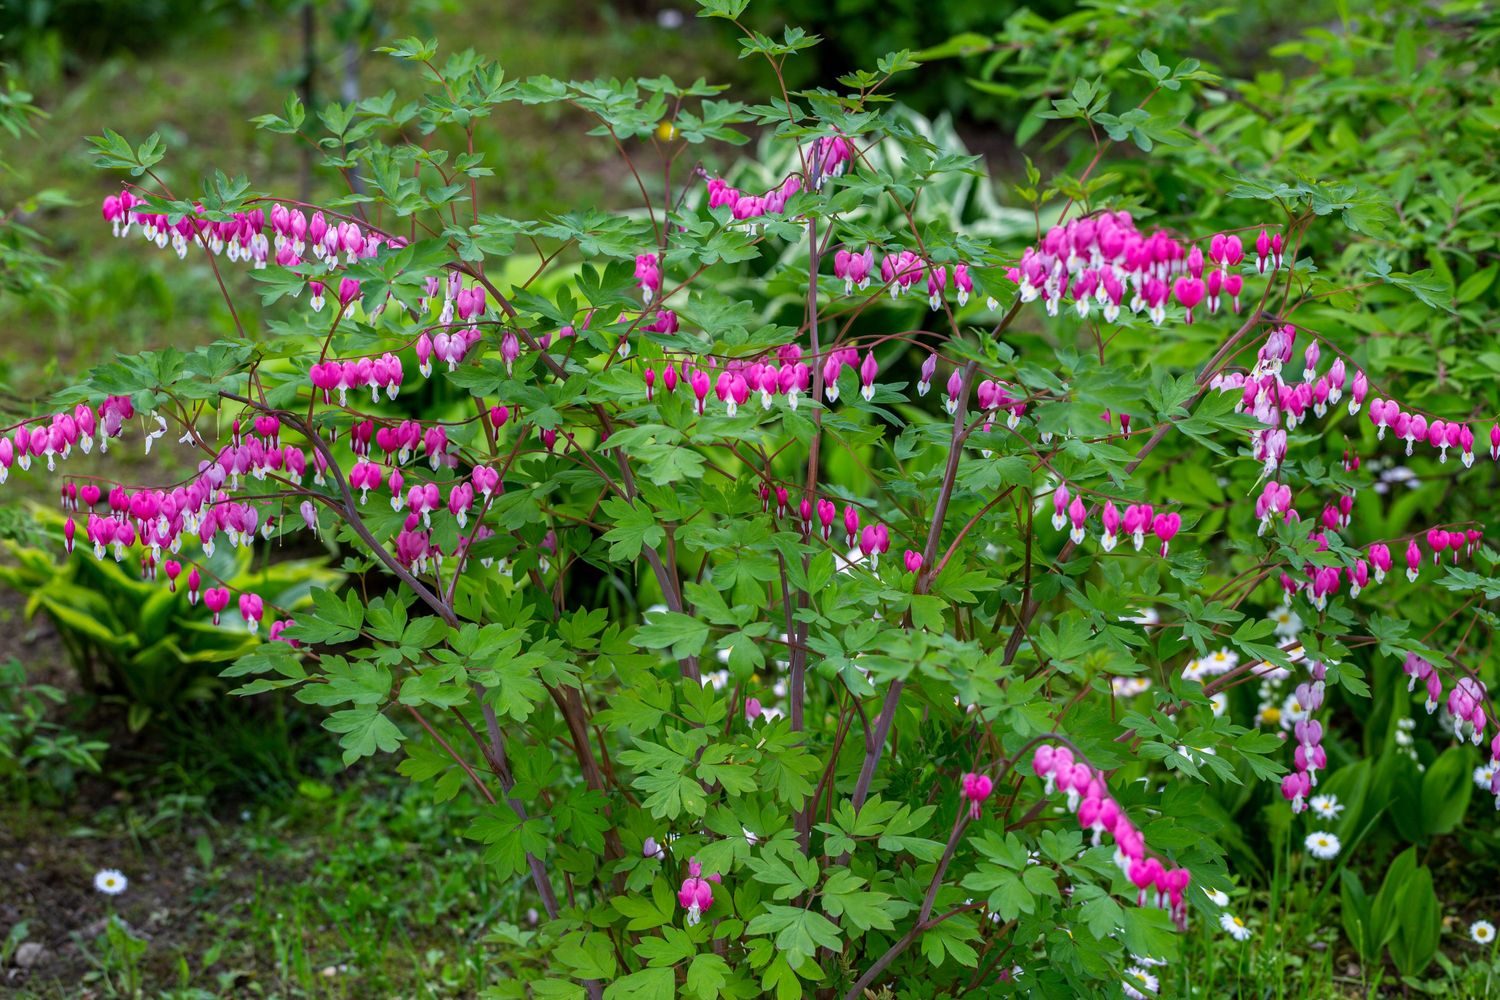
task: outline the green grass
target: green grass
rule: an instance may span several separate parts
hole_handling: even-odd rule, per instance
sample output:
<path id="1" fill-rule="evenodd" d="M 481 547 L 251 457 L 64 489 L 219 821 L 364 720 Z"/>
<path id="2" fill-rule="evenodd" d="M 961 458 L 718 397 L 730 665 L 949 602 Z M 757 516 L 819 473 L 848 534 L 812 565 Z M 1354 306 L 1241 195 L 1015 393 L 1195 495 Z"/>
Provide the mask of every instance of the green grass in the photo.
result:
<path id="1" fill-rule="evenodd" d="M 8 946 L 38 940 L 52 953 L 17 993 L 28 1000 L 73 998 L 85 987 L 100 997 L 470 997 L 507 979 L 509 944 L 529 926 L 524 883 L 492 878 L 460 833 L 476 809 L 465 797 L 436 806 L 401 780 L 373 771 L 301 782 L 300 788 L 237 812 L 200 795 L 163 790 L 175 786 L 170 770 L 158 766 L 154 790 L 86 813 L 0 814 L 0 848 L 23 859 L 28 869 L 12 884 L 26 930 Z M 1303 867 L 1277 894 L 1262 888 L 1236 893 L 1230 909 L 1245 916 L 1255 935 L 1242 945 L 1202 918 L 1184 936 L 1182 954 L 1171 966 L 1156 969 L 1164 996 L 1273 998 L 1277 1000 L 1414 996 L 1494 997 L 1500 974 L 1494 951 L 1468 943 L 1466 920 L 1448 920 L 1438 961 L 1419 979 L 1403 982 L 1389 969 L 1362 969 L 1341 941 L 1335 915 L 1310 904 L 1334 866 Z M 128 892 L 112 900 L 92 891 L 91 876 L 98 867 L 120 867 L 131 880 Z M 113 912 L 132 934 L 110 934 L 105 922 Z"/>
<path id="2" fill-rule="evenodd" d="M 30 939 L 46 946 L 49 956 L 23 985 L 22 997 L 75 997 L 83 985 L 103 996 L 156 996 L 193 988 L 213 996 L 416 997 L 470 996 L 505 975 L 505 940 L 528 921 L 517 885 L 489 878 L 459 834 L 473 813 L 465 800 L 436 807 L 395 782 L 368 773 L 337 788 L 309 779 L 293 795 L 235 812 L 215 813 L 200 796 L 158 794 L 82 816 L 43 812 L 4 816 L 6 851 L 27 866 L 14 886 L 25 930 L 11 940 L 11 949 Z M 101 867 L 118 867 L 131 881 L 125 894 L 112 898 L 93 892 L 91 876 Z M 107 933 L 111 913 L 128 927 L 129 939 Z M 130 955 L 132 937 L 144 943 L 138 956 Z"/>

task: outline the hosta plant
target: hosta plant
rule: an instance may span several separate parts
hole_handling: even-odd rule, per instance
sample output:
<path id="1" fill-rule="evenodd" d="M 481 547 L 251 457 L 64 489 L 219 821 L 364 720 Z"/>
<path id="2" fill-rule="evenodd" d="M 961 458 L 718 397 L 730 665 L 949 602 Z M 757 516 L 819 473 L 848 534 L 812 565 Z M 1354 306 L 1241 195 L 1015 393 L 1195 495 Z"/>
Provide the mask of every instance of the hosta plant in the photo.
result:
<path id="1" fill-rule="evenodd" d="M 191 569 L 180 582 L 141 572 L 140 568 L 80 551 L 59 562 L 56 552 L 7 539 L 2 543 L 11 565 L 0 565 L 0 583 L 27 598 L 21 610 L 25 618 L 45 617 L 53 627 L 84 690 L 125 705 L 128 728 L 139 731 L 153 718 L 172 713 L 188 702 L 206 700 L 227 689 L 218 673 L 257 643 L 246 631 L 214 625 L 211 610 L 193 601 Z M 318 559 L 256 559 L 250 546 L 235 549 L 225 546 L 199 556 L 200 569 L 238 590 L 254 590 L 280 607 L 295 608 L 308 604 L 312 588 L 336 586 L 342 577 Z M 66 530 L 66 517 L 44 508 L 36 513 L 39 525 L 57 535 Z"/>
<path id="2" fill-rule="evenodd" d="M 1089 175 L 1144 118 L 1116 117 L 1080 177 L 1043 192 L 1039 170 L 1015 179 L 1031 219 L 976 218 L 981 161 L 938 146 L 888 101 L 914 63 L 902 52 L 822 88 L 742 104 L 704 82 L 511 80 L 482 55 L 409 38 L 389 51 L 413 67 L 412 91 L 309 112 L 294 99 L 260 126 L 318 146 L 353 194 L 305 205 L 218 173 L 191 194 L 162 182 L 160 141 L 97 138 L 100 164 L 126 174 L 102 207 L 105 232 L 206 263 L 230 305 L 255 288 L 272 317 L 263 329 L 237 325 L 212 345 L 117 358 L 93 370 L 0 442 L 0 467 L 52 470 L 70 515 L 64 541 L 202 601 L 217 624 L 268 639 L 225 671 L 245 693 L 279 690 L 324 707 L 349 763 L 380 754 L 439 796 L 478 795 L 473 858 L 521 885 L 489 997 L 724 997 L 1155 994 L 1175 969 L 1184 932 L 1209 927 L 1230 948 L 1246 926 L 1226 893 L 1237 884 L 1221 797 L 1240 793 L 1280 816 L 1279 844 L 1305 869 L 1330 862 L 1359 838 L 1306 822 L 1336 809 L 1321 792 L 1338 738 L 1329 703 L 1410 681 L 1453 736 L 1491 751 L 1490 702 L 1455 597 L 1493 591 L 1492 560 L 1469 504 L 1500 447 L 1500 432 L 1471 408 L 1428 411 L 1356 341 L 1326 337 L 1295 312 L 1320 263 L 1304 253 L 1310 231 L 1342 226 L 1315 185 L 1216 200 L 1220 216 L 1192 231 L 1097 198 Z M 486 203 L 485 134 L 534 105 L 555 105 L 621 152 L 633 205 L 526 220 Z M 205 552 L 307 533 L 340 550 L 355 581 L 294 612 L 254 583 L 218 579 Z M 114 486 L 79 475 L 89 447 L 133 447 L 142 435 L 200 455 L 195 476 L 165 487 Z M 1393 531 L 1371 469 L 1401 452 L 1452 477 L 1441 504 Z M 792 29 L 777 39 L 746 31 L 742 49 L 776 71 L 818 39 Z M 1209 74 L 1139 52 L 1139 69 L 1172 93 L 1198 93 Z M 1402 612 L 1417 593 L 1449 602 L 1455 614 L 1424 634 Z M 1057 114 L 1102 109 L 1105 91 L 1083 80 Z M 726 165 L 750 135 L 761 136 L 760 169 Z M 1171 117 L 1148 119 L 1153 136 L 1190 141 Z M 704 13 L 736 19 L 744 0 L 714 0 Z M 1253 689 L 1276 713 L 1233 708 Z"/>

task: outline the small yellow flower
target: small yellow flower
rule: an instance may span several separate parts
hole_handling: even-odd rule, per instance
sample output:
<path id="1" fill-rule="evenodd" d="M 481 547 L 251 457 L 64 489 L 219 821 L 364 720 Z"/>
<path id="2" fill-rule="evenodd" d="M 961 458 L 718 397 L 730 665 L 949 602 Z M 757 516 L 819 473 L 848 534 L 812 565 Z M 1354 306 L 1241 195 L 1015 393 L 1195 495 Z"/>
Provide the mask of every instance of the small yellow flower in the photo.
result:
<path id="1" fill-rule="evenodd" d="M 664 120 L 657 126 L 656 133 L 657 138 L 665 142 L 671 141 L 677 137 L 677 131 L 674 125 L 669 120 Z"/>
<path id="2" fill-rule="evenodd" d="M 1274 706 L 1267 706 L 1262 712 L 1263 719 L 1268 723 L 1276 723 L 1280 721 L 1281 714 L 1281 710 Z"/>

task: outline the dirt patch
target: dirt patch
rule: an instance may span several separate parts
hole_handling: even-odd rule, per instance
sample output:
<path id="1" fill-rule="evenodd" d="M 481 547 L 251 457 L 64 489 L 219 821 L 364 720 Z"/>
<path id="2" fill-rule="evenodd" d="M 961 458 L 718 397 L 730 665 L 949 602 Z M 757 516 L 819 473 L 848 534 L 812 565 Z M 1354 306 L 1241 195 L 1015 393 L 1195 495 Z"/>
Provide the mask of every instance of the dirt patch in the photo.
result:
<path id="1" fill-rule="evenodd" d="M 193 924 L 192 913 L 182 905 L 190 898 L 192 871 L 177 844 L 152 842 L 161 852 L 148 860 L 139 859 L 131 845 L 122 839 L 76 837 L 87 816 L 33 813 L 29 816 L 7 815 L 0 824 L 0 861 L 9 889 L 0 907 L 0 929 L 7 933 L 19 923 L 26 923 L 25 941 L 41 946 L 40 958 L 24 970 L 14 964 L 3 971 L 5 985 L 11 989 L 28 988 L 46 995 L 49 990 L 75 996 L 98 963 L 89 955 L 100 951 L 99 941 L 110 913 L 118 914 L 136 936 L 149 941 L 143 964 L 153 980 L 166 983 L 177 948 L 172 945 Z M 108 898 L 93 888 L 94 873 L 103 868 L 119 868 L 130 879 L 126 893 Z"/>
<path id="2" fill-rule="evenodd" d="M 51 623 L 43 614 L 29 621 L 24 617 L 25 597 L 0 587 L 0 660 L 16 658 L 27 665 L 28 676 L 33 683 L 47 684 L 66 691 L 74 691 L 77 685 L 63 645 Z"/>

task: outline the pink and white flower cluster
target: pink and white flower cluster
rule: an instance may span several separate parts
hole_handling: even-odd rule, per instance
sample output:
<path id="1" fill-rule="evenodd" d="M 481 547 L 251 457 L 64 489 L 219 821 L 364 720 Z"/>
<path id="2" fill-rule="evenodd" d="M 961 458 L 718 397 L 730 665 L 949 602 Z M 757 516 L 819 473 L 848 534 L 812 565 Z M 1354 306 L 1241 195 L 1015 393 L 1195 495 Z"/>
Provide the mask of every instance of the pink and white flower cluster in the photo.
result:
<path id="1" fill-rule="evenodd" d="M 1156 906 L 1167 909 L 1180 928 L 1186 925 L 1185 891 L 1192 879 L 1186 868 L 1171 868 L 1146 853 L 1144 837 L 1109 794 L 1102 774 L 1076 758 L 1070 748 L 1043 744 L 1035 750 L 1032 759 L 1033 772 L 1043 780 L 1046 795 L 1059 791 L 1065 793 L 1068 809 L 1075 813 L 1081 826 L 1092 831 L 1094 845 L 1098 845 L 1103 834 L 1108 833 L 1116 843 L 1115 863 L 1138 889 L 1138 905 L 1145 906 L 1149 900 Z"/>
<path id="2" fill-rule="evenodd" d="M 699 923 L 706 912 L 710 909 L 714 902 L 713 885 L 721 882 L 721 877 L 714 872 L 704 876 L 701 864 L 695 859 L 690 859 L 688 867 L 689 875 L 681 884 L 678 895 L 679 904 L 687 911 L 686 922 L 689 926 Z"/>
<path id="3" fill-rule="evenodd" d="M 718 359 L 710 357 L 697 364 L 684 360 L 663 364 L 659 380 L 656 367 L 648 366 L 643 375 L 648 401 L 654 400 L 657 383 L 668 393 L 674 393 L 680 385 L 688 387 L 695 399 L 696 411 L 703 416 L 711 391 L 732 418 L 754 393 L 759 393 L 762 408 L 770 410 L 777 396 L 784 396 L 789 407 L 796 410 L 801 395 L 810 389 L 812 374 L 810 367 L 802 360 L 802 349 L 793 343 L 778 348 L 775 360 L 749 362 L 738 359 L 727 361 L 721 369 Z"/>
<path id="4" fill-rule="evenodd" d="M 190 244 L 197 244 L 232 261 L 249 263 L 256 269 L 265 269 L 271 261 L 282 268 L 295 268 L 314 263 L 326 272 L 376 256 L 383 245 L 398 249 L 406 244 L 400 237 L 388 237 L 354 221 L 329 217 L 319 209 L 309 215 L 298 207 L 272 202 L 269 213 L 270 237 L 266 234 L 268 217 L 267 209 L 259 207 L 233 213 L 227 221 L 206 219 L 200 204 L 197 214 L 172 221 L 167 214 L 152 211 L 146 201 L 127 189 L 103 199 L 101 213 L 117 237 L 128 237 L 133 229 L 162 249 L 170 244 L 181 259 L 186 257 Z M 361 297 L 360 282 L 347 277 L 340 280 L 337 292 L 340 304 L 346 307 Z M 326 280 L 309 278 L 307 285 L 315 312 L 323 306 Z"/>
<path id="5" fill-rule="evenodd" d="M 1101 547 L 1106 552 L 1113 551 L 1123 534 L 1130 537 L 1136 551 L 1142 550 L 1147 535 L 1151 534 L 1160 542 L 1158 553 L 1165 557 L 1169 552 L 1171 540 L 1176 537 L 1182 526 L 1181 515 L 1173 511 L 1159 512 L 1149 503 L 1127 504 L 1123 516 L 1112 500 L 1106 499 L 1100 514 L 1102 526 Z M 1076 544 L 1084 541 L 1090 513 L 1081 496 L 1071 494 L 1068 485 L 1060 483 L 1053 494 L 1053 513 L 1051 522 L 1056 531 L 1070 527 L 1070 538 Z"/>
<path id="6" fill-rule="evenodd" d="M 740 221 L 747 221 L 773 214 L 779 215 L 784 212 L 787 200 L 802 189 L 801 176 L 794 174 L 787 177 L 781 184 L 761 195 L 756 195 L 742 192 L 718 177 L 706 180 L 706 188 L 709 208 L 730 207 L 733 219 Z"/>
<path id="7" fill-rule="evenodd" d="M 902 250 L 884 255 L 878 268 L 881 281 L 893 298 L 899 298 L 925 278 L 930 310 L 938 310 L 948 293 L 950 274 L 947 265 L 928 263 L 911 250 Z M 844 282 L 846 295 L 857 289 L 864 290 L 870 285 L 874 271 L 875 250 L 869 246 L 857 253 L 841 247 L 834 255 L 833 275 Z M 952 267 L 951 281 L 959 307 L 965 306 L 976 288 L 967 262 L 959 262 Z M 991 299 L 990 308 L 995 308 L 996 303 Z"/>
<path id="8" fill-rule="evenodd" d="M 57 462 L 71 457 L 75 446 L 85 454 L 90 453 L 97 442 L 101 452 L 107 452 L 110 440 L 120 436 L 125 422 L 136 414 L 129 396 L 109 396 L 96 410 L 83 403 L 77 404 L 71 412 L 62 412 L 33 421 L 26 421 L 12 428 L 9 437 L 0 436 L 0 484 L 5 482 L 13 465 L 24 471 L 29 469 L 33 459 L 46 461 L 48 471 L 55 471 Z M 148 442 L 160 435 L 159 431 L 148 438 Z"/>
<path id="9" fill-rule="evenodd" d="M 1083 217 L 1049 229 L 1038 246 L 1026 249 L 1018 266 L 1008 269 L 1007 276 L 1019 286 L 1021 301 L 1042 300 L 1049 315 L 1057 316 L 1064 301 L 1071 301 L 1078 315 L 1084 317 L 1097 307 L 1107 322 L 1114 322 L 1124 309 L 1148 316 L 1157 326 L 1164 322 L 1171 299 L 1184 308 L 1186 321 L 1192 323 L 1195 308 L 1206 301 L 1210 313 L 1218 312 L 1223 297 L 1228 295 L 1235 312 L 1239 312 L 1244 279 L 1238 268 L 1245 255 L 1241 239 L 1233 234 L 1217 234 L 1210 240 L 1208 259 L 1196 244 L 1186 245 L 1161 230 L 1148 234 L 1139 231 L 1130 213 L 1121 211 Z M 1260 255 L 1257 266 L 1262 274 L 1269 258 L 1280 268 L 1280 233 L 1275 236 L 1276 256 Z"/>
<path id="10" fill-rule="evenodd" d="M 1294 770 L 1282 780 L 1281 789 L 1283 797 L 1291 802 L 1293 811 L 1299 813 L 1306 809 L 1311 790 L 1318 785 L 1317 772 L 1327 768 L 1327 755 L 1322 745 L 1323 729 L 1322 723 L 1310 717 L 1321 708 L 1325 697 L 1326 664 L 1312 660 L 1309 664 L 1311 680 L 1298 685 L 1294 693 L 1295 703 L 1300 709 L 1300 717 L 1293 724 L 1293 734 L 1296 742 L 1293 756 Z"/>

